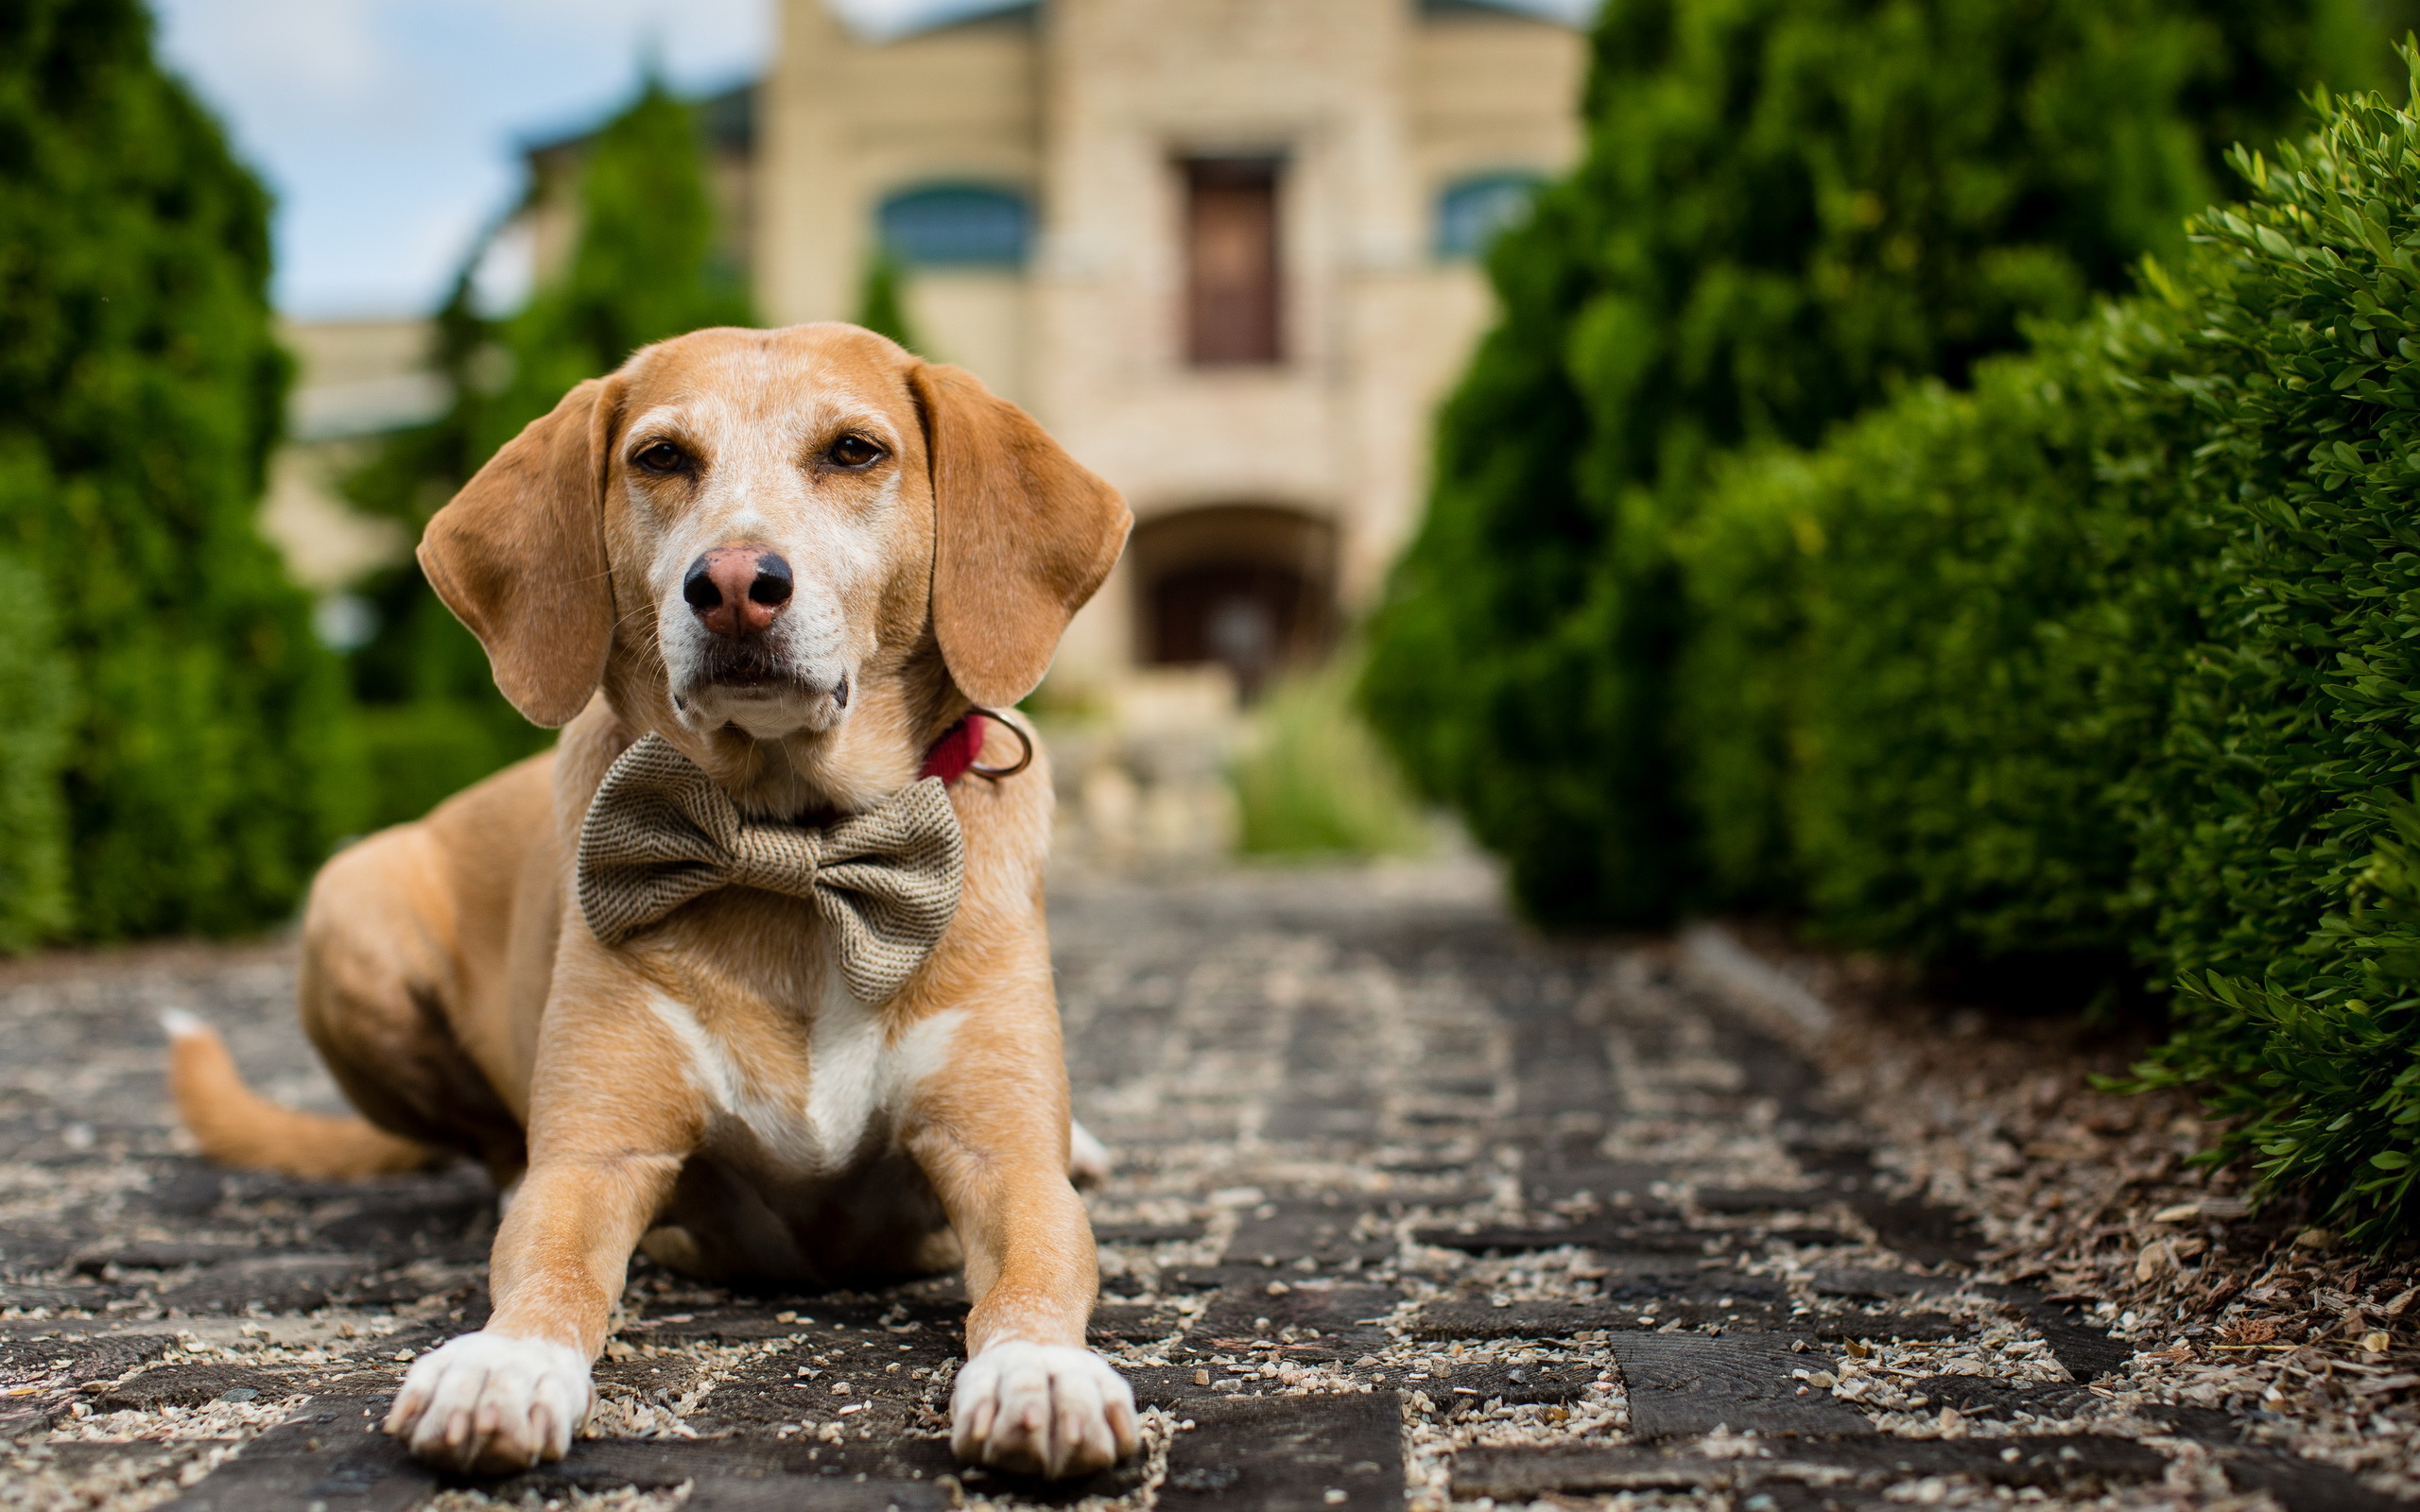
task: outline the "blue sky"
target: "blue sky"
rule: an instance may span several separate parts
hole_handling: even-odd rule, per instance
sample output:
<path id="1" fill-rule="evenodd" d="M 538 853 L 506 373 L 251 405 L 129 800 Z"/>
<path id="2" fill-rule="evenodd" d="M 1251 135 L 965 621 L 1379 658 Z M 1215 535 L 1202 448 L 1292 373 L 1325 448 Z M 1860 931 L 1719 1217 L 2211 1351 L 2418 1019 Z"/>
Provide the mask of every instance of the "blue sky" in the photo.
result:
<path id="1" fill-rule="evenodd" d="M 641 56 L 652 47 L 676 85 L 700 92 L 741 80 L 760 69 L 772 43 L 772 0 L 154 0 L 164 56 L 222 116 L 241 151 L 278 194 L 276 301 L 286 313 L 304 317 L 415 314 L 434 306 L 465 247 L 519 189 L 518 144 L 594 121 L 634 88 Z M 949 12 L 986 9 L 986 0 L 843 0 L 836 7 L 867 32 L 894 31 Z M 1539 9 L 1570 9 L 1587 0 L 1531 0 Z"/>

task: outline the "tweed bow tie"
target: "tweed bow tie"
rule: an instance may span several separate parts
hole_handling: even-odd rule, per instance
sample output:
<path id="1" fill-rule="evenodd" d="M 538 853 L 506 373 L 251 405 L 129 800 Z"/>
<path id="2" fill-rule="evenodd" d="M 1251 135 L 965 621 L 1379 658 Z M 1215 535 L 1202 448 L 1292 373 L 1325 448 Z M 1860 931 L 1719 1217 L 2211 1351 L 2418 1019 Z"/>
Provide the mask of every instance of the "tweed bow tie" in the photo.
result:
<path id="1" fill-rule="evenodd" d="M 939 778 L 922 778 L 872 811 L 821 827 L 747 820 L 701 770 L 660 736 L 649 734 L 627 750 L 609 770 L 585 816 L 576 865 L 581 911 L 598 940 L 617 945 L 703 893 L 735 885 L 805 899 L 833 929 L 847 986 L 861 1002 L 879 1002 L 897 992 L 942 936 L 959 901 L 963 868 L 962 837 L 944 785 Z"/>

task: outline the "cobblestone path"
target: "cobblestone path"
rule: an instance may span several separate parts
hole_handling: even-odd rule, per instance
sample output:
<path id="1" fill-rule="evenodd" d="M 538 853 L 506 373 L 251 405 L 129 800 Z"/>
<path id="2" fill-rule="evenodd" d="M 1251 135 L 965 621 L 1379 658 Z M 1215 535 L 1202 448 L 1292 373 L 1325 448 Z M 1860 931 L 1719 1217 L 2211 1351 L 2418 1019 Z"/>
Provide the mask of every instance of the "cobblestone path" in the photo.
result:
<path id="1" fill-rule="evenodd" d="M 291 966 L 278 951 L 145 953 L 112 963 L 37 962 L 0 986 L 0 1506 L 380 1512 L 491 1504 L 919 1510 L 977 1503 L 1384 1510 L 1532 1502 L 1720 1507 L 1754 1512 L 1908 1503 L 2283 1506 L 2293 1512 L 2402 1506 L 2340 1470 L 2257 1446 L 2224 1411 L 2163 1405 L 2120 1387 L 2134 1349 L 2035 1291 L 1972 1280 L 1973 1240 L 1958 1214 L 1898 1194 L 1865 1125 L 1824 1105 L 1817 1077 L 1772 1029 L 1776 1004 L 1671 945 L 1547 947 L 1508 924 L 1483 874 L 1431 868 L 1070 884 L 1053 899 L 1060 980 L 1080 1113 L 1119 1160 L 1093 1204 L 1105 1283 L 1095 1329 L 1148 1408 L 1148 1455 L 1090 1483 L 1050 1488 L 958 1469 L 942 1436 L 964 1301 L 948 1278 L 870 1295 L 751 1297 L 698 1289 L 638 1261 L 589 1434 L 562 1465 L 499 1484 L 439 1478 L 371 1431 L 411 1355 L 479 1322 L 493 1201 L 475 1172 L 335 1185 L 216 1171 L 178 1151 L 160 1089 L 156 1011 L 184 1005 L 214 1019 L 259 1084 L 290 1102 L 337 1106 L 290 1021 Z"/>

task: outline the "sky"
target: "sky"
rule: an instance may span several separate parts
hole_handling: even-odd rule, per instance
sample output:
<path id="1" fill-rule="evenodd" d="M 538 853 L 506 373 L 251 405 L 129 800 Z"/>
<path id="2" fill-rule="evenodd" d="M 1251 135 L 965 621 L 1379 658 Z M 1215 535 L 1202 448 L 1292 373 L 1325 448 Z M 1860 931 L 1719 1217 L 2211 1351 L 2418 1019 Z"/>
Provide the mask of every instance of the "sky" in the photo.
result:
<path id="1" fill-rule="evenodd" d="M 511 204 L 521 185 L 520 146 L 594 124 L 635 89 L 644 58 L 652 50 L 675 87 L 702 94 L 759 73 L 771 48 L 773 0 L 154 0 L 164 58 L 226 122 L 238 150 L 277 194 L 275 301 L 283 312 L 302 318 L 422 314 L 435 307 L 478 231 Z M 877 36 L 999 3 L 995 0 L 838 0 L 836 6 L 861 31 Z M 1587 0 L 1530 0 L 1538 9 L 1570 10 Z"/>

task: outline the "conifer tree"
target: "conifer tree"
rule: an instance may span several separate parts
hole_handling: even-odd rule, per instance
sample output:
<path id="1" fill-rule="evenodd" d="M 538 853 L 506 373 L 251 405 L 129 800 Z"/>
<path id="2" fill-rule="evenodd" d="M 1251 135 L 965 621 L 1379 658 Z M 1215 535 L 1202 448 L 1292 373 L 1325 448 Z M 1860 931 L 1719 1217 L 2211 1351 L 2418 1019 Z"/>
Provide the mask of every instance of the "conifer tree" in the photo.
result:
<path id="1" fill-rule="evenodd" d="M 49 924 L 87 937 L 252 928 L 285 915 L 337 834 L 353 825 L 360 790 L 339 664 L 313 640 L 307 606 L 253 524 L 289 373 L 269 321 L 268 193 L 233 157 L 217 124 L 153 59 L 150 22 L 136 0 L 21 0 L 0 9 L 0 547 L 42 578 L 76 706 L 64 751 L 66 898 Z"/>
<path id="2" fill-rule="evenodd" d="M 1711 900 L 1685 806 L 1676 799 L 1669 724 L 1675 651 L 1688 631 L 1669 550 L 1719 454 L 1763 441 L 1806 445 L 1906 382 L 1934 375 L 1961 384 L 1978 357 L 2016 345 L 2029 319 L 2079 315 L 2093 291 L 2118 289 L 2137 256 L 2179 245 L 2181 218 L 2211 198 L 2218 156 L 2238 136 L 2261 146 L 2300 118 L 2297 92 L 2376 64 L 2354 0 L 1609 0 L 1595 35 L 1585 161 L 1495 247 L 1489 264 L 1503 313 L 1442 416 L 1429 512 L 1377 615 L 1363 700 L 1417 782 L 1461 811 L 1481 842 L 1506 855 L 1522 904 L 1547 921 L 1649 923 Z"/>

